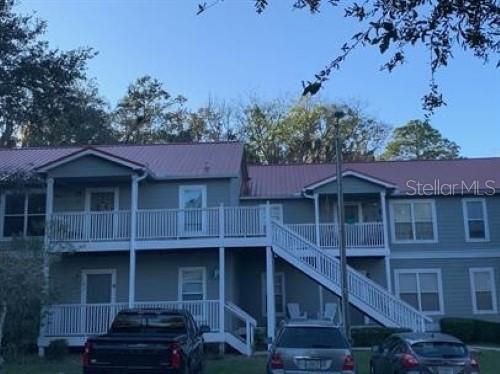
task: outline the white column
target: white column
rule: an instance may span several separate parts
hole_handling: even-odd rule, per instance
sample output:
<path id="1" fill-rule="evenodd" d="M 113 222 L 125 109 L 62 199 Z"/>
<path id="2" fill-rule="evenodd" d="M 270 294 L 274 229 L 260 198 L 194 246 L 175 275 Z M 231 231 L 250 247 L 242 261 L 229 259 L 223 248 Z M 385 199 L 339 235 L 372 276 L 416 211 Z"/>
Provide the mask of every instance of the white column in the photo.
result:
<path id="1" fill-rule="evenodd" d="M 135 248 L 137 211 L 138 203 L 138 178 L 137 174 L 132 176 L 131 191 L 131 199 L 130 220 L 131 224 L 130 229 L 130 241 L 129 264 L 129 291 L 128 304 L 129 308 L 134 307 L 135 301 L 135 289 L 136 267 L 136 255 Z"/>
<path id="2" fill-rule="evenodd" d="M 224 206 L 222 202 L 219 207 L 219 238 L 222 239 L 224 238 L 225 230 L 225 221 Z"/>
<path id="3" fill-rule="evenodd" d="M 319 197 L 318 193 L 314 193 L 314 203 L 315 223 L 315 227 L 316 243 L 319 248 L 320 246 L 320 229 L 319 222 L 320 224 L 319 213 Z"/>
<path id="4" fill-rule="evenodd" d="M 274 260 L 272 248 L 269 245 L 266 249 L 266 295 L 267 329 L 267 336 L 274 340 L 275 336 L 276 321 L 275 298 L 274 271 Z"/>
<path id="5" fill-rule="evenodd" d="M 225 288 L 225 247 L 219 247 L 219 322 L 220 332 L 223 334 L 225 330 L 225 303 L 226 299 Z"/>
<path id="6" fill-rule="evenodd" d="M 383 228 L 383 233 L 384 247 L 386 250 L 386 254 L 384 259 L 385 263 L 386 279 L 387 288 L 391 293 L 392 291 L 391 269 L 390 264 L 390 257 L 389 259 L 390 254 L 389 237 L 388 232 L 389 228 L 387 216 L 386 201 L 386 192 L 381 190 L 380 195 L 380 200 L 382 216 Z"/>
<path id="7" fill-rule="evenodd" d="M 273 244 L 272 243 L 272 229 L 271 210 L 271 206 L 269 201 L 267 201 L 265 207 L 265 211 L 266 231 L 266 237 L 269 245 Z"/>
<path id="8" fill-rule="evenodd" d="M 46 205 L 45 222 L 44 245 L 44 266 L 43 270 L 44 276 L 44 283 L 45 291 L 48 292 L 49 290 L 49 253 L 50 239 L 51 221 L 53 210 L 54 184 L 54 180 L 51 176 L 46 179 Z"/>

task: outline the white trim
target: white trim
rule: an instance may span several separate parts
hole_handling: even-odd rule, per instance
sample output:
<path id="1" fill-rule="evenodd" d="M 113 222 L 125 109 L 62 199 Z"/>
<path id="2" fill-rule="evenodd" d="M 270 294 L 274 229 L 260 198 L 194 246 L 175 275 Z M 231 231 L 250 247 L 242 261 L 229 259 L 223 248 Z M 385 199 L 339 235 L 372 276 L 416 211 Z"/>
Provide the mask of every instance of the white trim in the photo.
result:
<path id="1" fill-rule="evenodd" d="M 376 178 L 368 176 L 358 172 L 350 170 L 342 172 L 343 177 L 347 176 L 351 176 L 382 186 L 386 188 L 396 188 L 397 186 L 391 183 L 386 182 Z M 336 181 L 336 175 L 328 178 L 314 184 L 304 187 L 303 190 L 313 190 L 326 184 Z"/>
<path id="2" fill-rule="evenodd" d="M 114 205 L 113 210 L 110 210 L 115 212 L 119 210 L 119 187 L 88 187 L 86 188 L 85 189 L 85 197 L 84 208 L 85 212 L 91 212 L 90 207 L 91 209 L 91 193 L 113 192 L 114 196 L 113 205 Z"/>
<path id="3" fill-rule="evenodd" d="M 281 306 L 282 312 L 275 311 L 276 316 L 281 317 L 286 317 L 286 297 L 285 276 L 285 272 L 274 272 L 274 282 L 276 282 L 276 277 L 281 277 L 281 286 L 282 304 Z M 261 290 L 262 296 L 261 294 L 262 302 L 262 313 L 263 317 L 267 317 L 266 304 L 267 291 L 266 280 L 266 274 L 264 271 L 261 275 Z M 276 293 L 273 295 L 276 296 Z M 276 302 L 275 305 L 276 308 Z"/>
<path id="4" fill-rule="evenodd" d="M 462 198 L 462 207 L 463 217 L 465 236 L 465 240 L 468 242 L 486 242 L 490 240 L 489 225 L 487 210 L 486 203 L 486 199 L 482 198 Z M 482 218 L 484 226 L 485 234 L 485 238 L 470 238 L 468 210 L 467 203 L 470 202 L 477 202 L 481 203 L 483 217 Z"/>
<path id="5" fill-rule="evenodd" d="M 442 277 L 441 268 L 430 268 L 426 269 L 418 268 L 409 268 L 405 269 L 394 269 L 395 287 L 395 295 L 400 298 L 400 287 L 399 274 L 415 274 L 417 279 L 417 293 L 418 305 L 416 309 L 420 311 L 424 314 L 429 316 L 438 315 L 444 315 L 444 305 L 443 294 Z M 421 311 L 421 297 L 420 282 L 419 278 L 420 274 L 437 274 L 439 306 L 439 310 L 435 311 Z"/>
<path id="6" fill-rule="evenodd" d="M 395 251 L 391 251 L 390 255 L 391 259 L 404 259 L 408 260 L 421 259 L 449 259 L 454 258 L 458 259 L 463 258 L 467 259 L 472 258 L 500 258 L 500 248 L 492 249 L 468 249 L 449 251 Z"/>
<path id="7" fill-rule="evenodd" d="M 52 162 L 48 165 L 35 169 L 39 172 L 46 172 L 52 169 L 86 156 L 95 156 L 120 165 L 130 168 L 133 170 L 143 170 L 144 167 L 131 162 L 129 162 L 118 157 L 93 149 L 89 149 L 82 151 L 78 151 L 73 154 L 63 158 L 58 161 Z"/>
<path id="8" fill-rule="evenodd" d="M 411 244 L 434 243 L 438 243 L 438 234 L 437 217 L 435 199 L 397 199 L 389 201 L 390 215 L 391 237 L 391 241 L 396 244 Z M 409 240 L 400 240 L 396 239 L 395 228 L 395 222 L 394 205 L 399 203 L 406 203 L 410 204 L 411 214 L 411 222 L 412 226 L 413 238 L 417 237 L 416 236 L 415 224 L 414 209 L 414 203 L 430 203 L 431 205 L 432 220 L 433 234 L 434 238 L 431 240 L 419 240 L 415 239 Z"/>
<path id="9" fill-rule="evenodd" d="M 104 275 L 111 274 L 111 303 L 116 303 L 116 269 L 113 268 L 109 269 L 81 269 L 81 304 L 86 306 L 87 286 L 87 275 Z"/>
<path id="10" fill-rule="evenodd" d="M 496 314 L 498 311 L 497 303 L 497 299 L 495 279 L 495 273 L 493 267 L 484 267 L 480 268 L 469 268 L 470 286 L 472 300 L 473 314 Z M 475 280 L 475 273 L 488 273 L 490 277 L 491 285 L 492 305 L 493 309 L 489 310 L 481 310 L 477 309 L 476 289 Z"/>
<path id="11" fill-rule="evenodd" d="M 178 274 L 178 301 L 183 301 L 182 294 L 183 296 L 183 272 L 186 271 L 201 271 L 202 273 L 202 290 L 203 294 L 202 296 L 202 300 L 207 300 L 207 284 L 206 267 L 200 266 L 202 267 L 179 267 Z"/>

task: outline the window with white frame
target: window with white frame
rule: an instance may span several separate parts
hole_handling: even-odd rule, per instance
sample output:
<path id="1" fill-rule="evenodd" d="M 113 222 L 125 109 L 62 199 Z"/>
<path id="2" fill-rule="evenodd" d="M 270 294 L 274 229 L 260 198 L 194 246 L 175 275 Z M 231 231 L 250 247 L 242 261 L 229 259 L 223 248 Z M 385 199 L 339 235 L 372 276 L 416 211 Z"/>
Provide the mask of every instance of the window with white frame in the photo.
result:
<path id="1" fill-rule="evenodd" d="M 486 203 L 485 199 L 462 199 L 463 207 L 464 221 L 466 240 L 471 241 L 489 240 L 489 236 L 488 223 L 486 209 Z"/>
<path id="2" fill-rule="evenodd" d="M 417 309 L 427 314 L 443 314 L 443 299 L 442 290 L 441 273 L 439 269 L 423 269 L 421 270 L 407 269 L 395 271 L 396 285 L 396 292 L 399 297 Z"/>
<path id="3" fill-rule="evenodd" d="M 6 193 L 4 196 L 4 202 L 3 231 L 2 233 L 3 237 L 11 237 L 15 236 L 26 237 L 43 236 L 45 223 L 45 210 L 46 202 L 45 193 L 41 192 L 23 192 L 19 193 Z"/>
<path id="4" fill-rule="evenodd" d="M 496 289 L 495 284 L 495 277 L 493 268 L 470 268 L 470 274 L 471 292 L 472 296 L 473 312 L 477 314 L 492 313 L 496 313 L 497 311 Z"/>
<path id="5" fill-rule="evenodd" d="M 436 217 L 434 201 L 430 200 L 421 201 L 413 200 L 391 201 L 392 233 L 393 241 L 398 242 L 414 242 L 437 241 Z"/>
<path id="6" fill-rule="evenodd" d="M 277 316 L 285 316 L 285 278 L 284 273 L 280 272 L 274 274 L 275 310 Z M 263 316 L 267 316 L 267 295 L 266 278 L 266 274 L 262 272 L 261 280 L 262 278 L 262 308 Z"/>
<path id="7" fill-rule="evenodd" d="M 188 268 L 179 268 L 179 300 L 183 301 L 204 300 L 206 299 L 206 271 L 204 267 L 192 267 Z"/>

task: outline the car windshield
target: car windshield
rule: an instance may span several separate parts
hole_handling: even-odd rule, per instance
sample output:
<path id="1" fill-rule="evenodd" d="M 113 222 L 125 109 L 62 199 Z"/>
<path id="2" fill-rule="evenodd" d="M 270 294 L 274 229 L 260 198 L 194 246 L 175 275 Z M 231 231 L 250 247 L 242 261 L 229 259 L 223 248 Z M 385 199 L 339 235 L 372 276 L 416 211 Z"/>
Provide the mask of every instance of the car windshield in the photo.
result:
<path id="1" fill-rule="evenodd" d="M 284 348 L 309 348 L 340 349 L 347 348 L 348 346 L 347 342 L 338 328 L 324 327 L 285 327 L 283 331 L 280 335 L 277 342 L 277 347 Z"/>
<path id="2" fill-rule="evenodd" d="M 151 333 L 174 334 L 186 334 L 186 324 L 183 316 L 174 314 L 156 313 L 120 313 L 114 320 L 111 327 L 111 331 L 117 333 L 140 332 Z"/>
<path id="3" fill-rule="evenodd" d="M 421 342 L 413 344 L 412 348 L 416 354 L 422 357 L 435 358 L 464 358 L 467 354 L 467 349 L 465 345 L 460 343 L 432 341 L 431 341 L 429 342 Z"/>

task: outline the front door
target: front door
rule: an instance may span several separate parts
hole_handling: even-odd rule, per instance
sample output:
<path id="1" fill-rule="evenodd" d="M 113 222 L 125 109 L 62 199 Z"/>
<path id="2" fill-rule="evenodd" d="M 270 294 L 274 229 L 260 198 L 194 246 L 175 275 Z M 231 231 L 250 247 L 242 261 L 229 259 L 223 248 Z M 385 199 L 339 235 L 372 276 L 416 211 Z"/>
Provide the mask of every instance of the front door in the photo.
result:
<path id="1" fill-rule="evenodd" d="M 116 283 L 116 270 L 84 270 L 82 273 L 82 291 L 81 300 L 83 311 L 82 315 L 85 334 L 98 334 L 106 331 L 115 315 Z"/>
<path id="2" fill-rule="evenodd" d="M 113 213 L 117 208 L 117 192 L 113 189 L 90 189 L 87 194 L 86 209 L 89 213 L 89 240 L 98 240 L 113 239 L 117 227 L 117 223 L 116 218 Z"/>
<path id="3" fill-rule="evenodd" d="M 206 231 L 207 223 L 206 209 L 206 191 L 205 186 L 181 186 L 180 191 L 180 210 L 181 208 L 180 217 L 180 234 L 183 235 L 190 236 L 203 235 Z"/>

